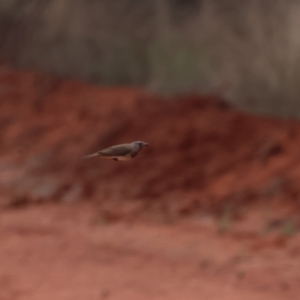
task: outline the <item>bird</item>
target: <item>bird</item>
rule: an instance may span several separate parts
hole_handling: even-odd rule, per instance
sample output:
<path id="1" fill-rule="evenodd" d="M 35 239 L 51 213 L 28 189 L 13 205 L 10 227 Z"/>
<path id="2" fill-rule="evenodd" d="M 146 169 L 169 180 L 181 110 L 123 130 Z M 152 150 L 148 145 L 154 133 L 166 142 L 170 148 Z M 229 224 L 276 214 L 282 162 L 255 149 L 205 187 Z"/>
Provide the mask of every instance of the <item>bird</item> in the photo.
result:
<path id="1" fill-rule="evenodd" d="M 145 146 L 149 146 L 149 144 L 145 142 L 141 141 L 134 141 L 134 142 L 123 144 L 115 145 L 104 149 L 94 153 L 82 157 L 82 159 L 98 156 L 99 156 L 105 159 L 111 159 L 117 161 L 126 161 L 131 159 L 135 157 Z"/>

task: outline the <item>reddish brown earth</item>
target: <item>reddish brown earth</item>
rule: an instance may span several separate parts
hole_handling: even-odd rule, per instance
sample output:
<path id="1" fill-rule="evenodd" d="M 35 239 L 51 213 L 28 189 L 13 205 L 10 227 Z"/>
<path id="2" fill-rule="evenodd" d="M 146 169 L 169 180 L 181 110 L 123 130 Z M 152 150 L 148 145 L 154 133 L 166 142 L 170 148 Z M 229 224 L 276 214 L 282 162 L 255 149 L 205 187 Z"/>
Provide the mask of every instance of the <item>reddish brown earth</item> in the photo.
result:
<path id="1" fill-rule="evenodd" d="M 0 299 L 235 299 L 300 299 L 300 240 L 299 235 L 300 123 L 295 120 L 284 120 L 268 117 L 247 115 L 234 109 L 217 97 L 192 95 L 165 99 L 137 89 L 124 88 L 101 88 L 74 81 L 66 81 L 29 72 L 16 72 L 1 66 L 0 73 L 0 241 Z M 143 150 L 133 161 L 117 162 L 94 158 L 82 160 L 82 156 L 108 146 L 135 140 L 146 140 L 151 146 Z"/>

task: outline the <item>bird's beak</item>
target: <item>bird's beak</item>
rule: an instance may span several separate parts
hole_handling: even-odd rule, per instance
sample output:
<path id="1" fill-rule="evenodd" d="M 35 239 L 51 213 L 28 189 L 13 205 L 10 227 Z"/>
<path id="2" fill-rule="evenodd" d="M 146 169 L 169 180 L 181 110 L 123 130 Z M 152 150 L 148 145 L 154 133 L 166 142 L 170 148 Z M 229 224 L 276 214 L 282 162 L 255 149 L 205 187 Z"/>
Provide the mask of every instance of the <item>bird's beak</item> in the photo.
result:
<path id="1" fill-rule="evenodd" d="M 144 146 L 149 146 L 149 144 L 148 143 L 144 143 L 143 147 Z"/>

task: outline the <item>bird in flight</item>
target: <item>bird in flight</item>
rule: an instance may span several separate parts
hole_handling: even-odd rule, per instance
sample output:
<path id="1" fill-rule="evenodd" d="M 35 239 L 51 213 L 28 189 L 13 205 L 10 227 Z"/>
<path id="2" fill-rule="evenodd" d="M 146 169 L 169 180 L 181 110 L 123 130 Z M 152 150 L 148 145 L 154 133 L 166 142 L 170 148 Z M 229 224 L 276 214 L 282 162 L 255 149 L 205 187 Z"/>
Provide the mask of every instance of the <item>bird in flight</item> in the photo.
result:
<path id="1" fill-rule="evenodd" d="M 83 159 L 92 157 L 97 156 L 101 156 L 102 158 L 115 160 L 116 161 L 124 161 L 129 160 L 135 157 L 145 146 L 149 146 L 149 144 L 145 142 L 140 141 L 136 141 L 134 142 L 125 144 L 121 144 L 113 146 L 107 148 L 86 156 L 82 157 Z"/>

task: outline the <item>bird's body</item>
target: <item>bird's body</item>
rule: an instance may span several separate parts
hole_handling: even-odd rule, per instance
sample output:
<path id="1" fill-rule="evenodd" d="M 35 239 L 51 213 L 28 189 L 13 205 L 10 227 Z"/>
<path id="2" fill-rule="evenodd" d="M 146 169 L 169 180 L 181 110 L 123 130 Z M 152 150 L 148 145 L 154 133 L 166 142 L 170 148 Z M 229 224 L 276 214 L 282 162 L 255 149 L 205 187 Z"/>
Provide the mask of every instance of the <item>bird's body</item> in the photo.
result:
<path id="1" fill-rule="evenodd" d="M 148 144 L 144 142 L 138 141 L 130 143 L 112 146 L 89 155 L 83 157 L 83 158 L 87 158 L 97 156 L 101 156 L 102 158 L 115 160 L 116 161 L 124 161 L 129 160 L 135 157 L 140 151 L 143 147 L 148 146 Z"/>

